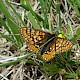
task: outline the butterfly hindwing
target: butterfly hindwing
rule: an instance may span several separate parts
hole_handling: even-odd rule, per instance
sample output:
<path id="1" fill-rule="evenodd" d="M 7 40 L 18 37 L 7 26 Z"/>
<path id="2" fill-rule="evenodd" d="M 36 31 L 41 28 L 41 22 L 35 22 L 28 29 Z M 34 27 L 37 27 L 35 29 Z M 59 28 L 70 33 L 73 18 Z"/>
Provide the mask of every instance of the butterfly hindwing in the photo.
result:
<path id="1" fill-rule="evenodd" d="M 52 42 L 50 46 L 49 51 L 46 51 L 42 56 L 44 59 L 49 60 L 53 57 L 54 57 L 56 53 L 61 53 L 66 51 L 70 49 L 72 45 L 72 42 L 69 41 L 62 38 L 56 37 L 58 38 L 55 38 L 54 42 Z"/>

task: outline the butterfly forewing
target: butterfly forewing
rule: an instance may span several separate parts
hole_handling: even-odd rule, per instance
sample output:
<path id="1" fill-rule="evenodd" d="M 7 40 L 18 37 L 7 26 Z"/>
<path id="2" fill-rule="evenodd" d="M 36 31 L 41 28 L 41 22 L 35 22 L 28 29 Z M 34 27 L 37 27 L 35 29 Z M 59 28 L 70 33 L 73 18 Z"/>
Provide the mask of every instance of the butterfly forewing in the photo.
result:
<path id="1" fill-rule="evenodd" d="M 56 41 L 56 53 L 61 53 L 70 49 L 72 45 L 72 42 L 69 41 L 62 38 L 57 38 Z"/>
<path id="2" fill-rule="evenodd" d="M 41 42 L 45 40 L 45 36 L 46 38 L 49 34 L 45 32 L 38 30 L 36 30 L 32 28 L 33 29 L 29 28 L 24 28 L 26 27 L 22 28 L 21 29 L 21 34 L 25 40 L 25 41 L 30 43 L 31 44 L 37 44 L 35 43 L 39 44 L 37 43 L 43 43 Z"/>
<path id="3" fill-rule="evenodd" d="M 38 49 L 36 48 L 39 48 L 42 44 L 46 42 L 47 38 L 45 37 L 49 36 L 49 33 L 44 32 L 33 28 L 28 28 L 24 27 L 20 29 L 21 34 L 27 43 L 29 43 L 28 48 L 30 51 L 34 51 Z"/>

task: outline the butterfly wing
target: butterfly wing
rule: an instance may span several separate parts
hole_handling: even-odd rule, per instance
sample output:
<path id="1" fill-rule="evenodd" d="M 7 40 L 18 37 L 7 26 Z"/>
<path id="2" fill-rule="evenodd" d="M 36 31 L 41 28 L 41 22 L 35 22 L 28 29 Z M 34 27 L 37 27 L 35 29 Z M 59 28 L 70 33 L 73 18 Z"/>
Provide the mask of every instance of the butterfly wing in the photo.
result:
<path id="1" fill-rule="evenodd" d="M 29 49 L 32 51 L 38 50 L 36 49 L 41 46 L 47 39 L 47 37 L 51 34 L 41 31 L 42 30 L 38 30 L 33 28 L 28 28 L 24 27 L 20 29 L 21 34 L 25 40 L 25 41 L 29 43 L 28 48 Z"/>
<path id="2" fill-rule="evenodd" d="M 72 42 L 64 39 L 62 38 L 57 37 L 50 47 L 49 51 L 45 52 L 42 56 L 45 60 L 49 60 L 53 57 L 55 57 L 53 56 L 57 53 L 61 53 L 64 52 L 68 50 L 72 47 Z"/>
<path id="3" fill-rule="evenodd" d="M 68 40 L 66 40 L 63 38 L 57 38 L 56 43 L 56 53 L 60 53 L 64 52 L 68 50 L 72 47 L 72 42 Z"/>

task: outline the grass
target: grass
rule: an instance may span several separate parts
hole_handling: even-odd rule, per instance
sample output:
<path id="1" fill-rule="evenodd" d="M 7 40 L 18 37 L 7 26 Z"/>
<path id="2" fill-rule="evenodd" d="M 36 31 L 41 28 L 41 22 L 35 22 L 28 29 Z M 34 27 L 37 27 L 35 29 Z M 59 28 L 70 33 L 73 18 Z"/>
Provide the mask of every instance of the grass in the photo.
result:
<path id="1" fill-rule="evenodd" d="M 74 2 L 74 0 L 70 0 L 68 1 L 64 0 L 60 2 L 55 0 L 38 0 L 37 4 L 35 0 L 35 2 L 34 6 L 31 6 L 30 1 L 26 0 L 20 0 L 20 3 L 11 2 L 7 0 L 3 1 L 4 0 L 0 0 L 0 6 L 1 16 L 2 14 L 5 16 L 6 20 L 3 20 L 3 17 L 0 17 L 0 22 L 2 26 L 2 28 L 4 28 L 8 34 L 4 34 L 3 31 L 0 32 L 1 38 L 5 38 L 9 43 L 10 41 L 12 45 L 9 48 L 13 45 L 15 45 L 15 47 L 17 50 L 17 51 L 13 49 L 14 53 L 12 52 L 11 51 L 11 56 L 7 55 L 4 56 L 0 55 L 0 68 L 4 68 L 8 74 L 9 75 L 1 74 L 6 72 L 3 70 L 1 70 L 0 77 L 0 79 L 2 79 L 6 78 L 12 80 L 19 79 L 23 80 L 23 78 L 26 80 L 26 79 L 30 80 L 34 78 L 34 80 L 38 80 L 36 79 L 41 76 L 37 75 L 39 74 L 43 75 L 43 79 L 47 79 L 45 78 L 55 80 L 59 79 L 61 80 L 65 80 L 69 79 L 78 80 L 78 79 L 80 75 L 80 61 L 77 59 L 74 60 L 73 54 L 76 54 L 78 49 L 79 50 L 78 44 L 77 41 L 79 39 L 80 35 L 79 21 L 80 15 L 80 10 L 79 12 L 80 5 L 80 1 L 78 0 Z M 41 55 L 37 55 L 38 59 L 36 58 L 36 54 L 32 54 L 36 52 L 33 52 L 26 54 L 26 50 L 24 48 L 24 42 L 20 34 L 20 28 L 22 27 L 26 27 L 26 23 L 28 27 L 29 26 L 33 26 L 36 29 L 40 29 L 41 31 L 44 27 L 44 30 L 50 30 L 48 31 L 53 32 L 58 31 L 56 32 L 60 33 L 64 34 L 64 38 L 66 38 L 72 41 L 73 43 L 73 45 L 72 50 L 63 53 L 59 55 L 60 54 L 56 54 L 54 58 L 51 60 L 47 62 L 43 59 L 42 59 Z M 23 14 L 19 14 L 16 10 L 15 6 L 19 7 L 21 13 Z M 13 77 L 9 74 L 13 74 L 16 77 Z M 77 46 L 78 48 L 76 49 L 74 46 Z M 13 73 L 13 69 L 14 70 L 16 74 Z M 33 10 L 35 6 L 36 6 L 35 10 Z M 30 73 L 32 70 L 32 76 Z M 27 74 L 28 72 L 30 75 L 30 76 Z M 1 46 L 0 49 L 2 49 Z M 20 53 L 19 54 L 19 55 L 16 54 Z M 10 69 L 10 71 L 7 70 Z M 35 71 L 36 75 L 34 73 Z M 24 77 L 22 76 L 23 74 L 24 76 Z M 8 72 L 12 71 L 9 73 Z M 21 72 L 20 70 L 21 68 Z M 24 73 L 23 71 L 24 69 Z M 80 57 L 79 58 L 80 60 Z M 50 76 L 52 77 L 49 77 Z"/>

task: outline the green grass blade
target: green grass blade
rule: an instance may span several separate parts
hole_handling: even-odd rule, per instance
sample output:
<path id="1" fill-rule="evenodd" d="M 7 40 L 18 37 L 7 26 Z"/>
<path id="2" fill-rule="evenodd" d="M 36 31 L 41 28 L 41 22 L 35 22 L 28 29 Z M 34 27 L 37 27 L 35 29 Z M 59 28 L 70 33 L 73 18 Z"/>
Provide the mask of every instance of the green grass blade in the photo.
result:
<path id="1" fill-rule="evenodd" d="M 40 3 L 41 9 L 43 14 L 46 12 L 44 11 L 45 9 L 45 4 L 44 0 L 38 0 Z"/>
<path id="2" fill-rule="evenodd" d="M 19 58 L 18 56 L 16 60 L 9 61 L 1 63 L 0 62 L 0 67 L 2 67 L 12 65 L 20 62 L 24 60 L 25 59 L 31 58 L 29 57 L 35 54 L 32 53 L 28 53 L 28 54 L 22 56 Z M 14 58 L 15 58 L 15 57 L 14 56 Z"/>
<path id="3" fill-rule="evenodd" d="M 39 22 L 44 21 L 43 18 L 41 18 L 42 17 L 37 14 L 36 12 L 33 11 L 34 14 L 32 14 L 34 17 L 37 17 L 38 20 L 39 20 Z M 29 11 L 29 7 L 27 5 L 21 4 L 20 6 L 23 7 L 25 10 Z M 35 14 L 35 15 L 34 15 Z"/>
<path id="4" fill-rule="evenodd" d="M 52 5 L 53 1 L 54 0 L 50 0 L 50 4 L 48 6 L 48 12 L 50 12 L 50 9 Z"/>
<path id="5" fill-rule="evenodd" d="M 26 4 L 28 5 L 22 4 L 21 3 L 21 7 L 25 8 L 25 9 L 30 11 L 33 16 L 34 16 L 37 21 L 38 24 L 41 28 L 40 22 L 37 17 L 35 13 L 32 9 L 29 3 Z"/>
<path id="6" fill-rule="evenodd" d="M 76 0 L 76 2 L 78 6 L 79 10 L 80 8 L 80 0 Z"/>
<path id="7" fill-rule="evenodd" d="M 19 31 L 17 23 L 15 22 L 13 18 L 10 14 L 5 6 L 1 0 L 0 1 L 1 6 L 0 4 L 1 7 L 0 8 L 2 12 L 3 12 L 5 16 L 7 21 L 8 21 L 8 25 L 7 23 L 8 26 L 6 26 L 6 23 L 5 25 L 2 19 L 0 20 L 2 21 L 0 21 L 6 30 L 10 33 L 12 33 L 10 34 L 15 36 L 12 37 L 15 42 L 19 47 L 21 45 L 18 45 L 22 42 L 22 38 L 18 35 L 15 34 L 20 34 Z M 2 3 L 1 4 L 1 2 L 2 2 Z"/>
<path id="8" fill-rule="evenodd" d="M 16 45 L 17 48 L 19 46 L 16 44 L 14 39 L 8 35 L 4 35 L 4 34 L 0 32 L 0 35 L 4 38 L 11 42 L 12 43 Z"/>
<path id="9" fill-rule="evenodd" d="M 3 26 L 9 33 L 10 35 L 11 33 L 11 32 L 8 27 L 5 23 L 1 17 L 0 18 L 0 22 Z"/>
<path id="10" fill-rule="evenodd" d="M 69 0 L 70 4 L 72 4 L 75 11 L 78 16 L 80 17 L 80 1 L 78 0 Z"/>
<path id="11" fill-rule="evenodd" d="M 8 23 L 9 26 L 15 38 L 17 43 L 20 44 L 21 41 L 22 43 L 22 38 L 18 35 L 15 34 L 20 34 L 19 31 L 18 25 L 12 20 L 11 19 L 7 19 Z"/>
<path id="12" fill-rule="evenodd" d="M 77 5 L 74 3 L 73 6 L 74 4 L 74 8 L 78 16 L 80 16 L 80 12 Z"/>
<path id="13" fill-rule="evenodd" d="M 60 6 L 57 2 L 56 7 L 57 16 L 58 18 L 57 23 L 57 27 L 59 34 L 61 30 L 61 22 L 60 11 Z"/>
<path id="14" fill-rule="evenodd" d="M 41 28 L 40 23 L 38 19 L 33 10 L 28 1 L 29 0 L 26 0 L 26 3 L 30 11 L 37 21 L 37 22 Z"/>
<path id="15" fill-rule="evenodd" d="M 47 13 L 48 15 L 47 4 L 48 0 L 44 1 L 43 0 L 39 0 L 42 12 L 44 16 L 44 18 L 43 27 L 49 29 L 48 18 Z"/>
<path id="16" fill-rule="evenodd" d="M 36 22 L 32 14 L 31 13 L 30 11 L 27 17 L 28 17 L 28 18 L 31 22 L 34 28 L 39 29 L 40 28 L 38 24 Z"/>
<path id="17" fill-rule="evenodd" d="M 12 18 L 10 14 L 5 6 L 2 1 L 3 0 L 0 0 L 0 9 L 3 13 L 3 15 L 4 13 L 7 18 Z"/>
<path id="18" fill-rule="evenodd" d="M 8 1 L 9 0 L 5 0 L 5 1 L 7 4 L 13 11 L 16 16 L 21 22 L 24 26 L 26 26 L 21 17 L 12 6 Z"/>
<path id="19" fill-rule="evenodd" d="M 75 35 L 74 36 L 74 40 L 78 40 L 80 36 L 80 28 L 78 28 Z"/>

